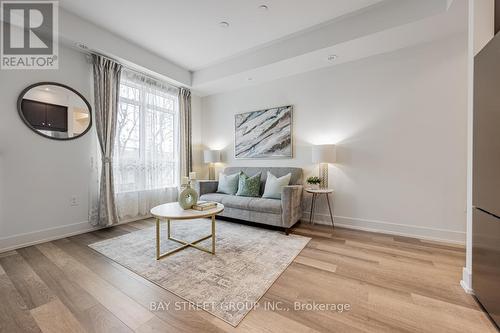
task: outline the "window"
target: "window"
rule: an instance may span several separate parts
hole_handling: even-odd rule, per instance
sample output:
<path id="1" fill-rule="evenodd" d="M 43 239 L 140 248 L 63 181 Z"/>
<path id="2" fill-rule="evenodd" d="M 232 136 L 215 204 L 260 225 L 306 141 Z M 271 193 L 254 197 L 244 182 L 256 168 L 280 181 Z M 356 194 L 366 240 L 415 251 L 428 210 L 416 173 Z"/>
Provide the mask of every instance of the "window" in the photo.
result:
<path id="1" fill-rule="evenodd" d="M 114 173 L 115 189 L 117 193 L 154 190 L 177 186 L 179 176 L 179 147 L 178 93 L 176 88 L 129 71 L 123 71 L 120 86 L 114 153 Z"/>

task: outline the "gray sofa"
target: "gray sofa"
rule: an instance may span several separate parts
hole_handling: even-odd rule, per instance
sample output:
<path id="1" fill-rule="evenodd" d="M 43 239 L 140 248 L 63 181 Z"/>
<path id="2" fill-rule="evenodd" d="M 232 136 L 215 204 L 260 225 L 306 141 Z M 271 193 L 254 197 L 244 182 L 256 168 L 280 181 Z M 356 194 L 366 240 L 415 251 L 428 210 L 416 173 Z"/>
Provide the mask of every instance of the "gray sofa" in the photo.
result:
<path id="1" fill-rule="evenodd" d="M 301 208 L 302 204 L 303 188 L 302 183 L 302 169 L 298 168 L 278 168 L 272 167 L 268 168 L 252 167 L 229 167 L 224 170 L 224 174 L 233 174 L 242 171 L 251 177 L 261 171 L 261 182 L 260 195 L 263 194 L 268 170 L 277 177 L 281 177 L 291 172 L 292 175 L 289 186 L 284 187 L 282 191 L 281 200 L 277 199 L 270 199 L 259 197 L 244 197 L 217 193 L 218 181 L 199 181 L 195 182 L 195 188 L 198 192 L 200 196 L 200 200 L 209 201 L 213 201 L 221 203 L 225 206 L 225 211 L 220 215 L 230 218 L 279 227 L 283 229 L 288 234 L 289 229 L 301 218 L 302 212 Z"/>

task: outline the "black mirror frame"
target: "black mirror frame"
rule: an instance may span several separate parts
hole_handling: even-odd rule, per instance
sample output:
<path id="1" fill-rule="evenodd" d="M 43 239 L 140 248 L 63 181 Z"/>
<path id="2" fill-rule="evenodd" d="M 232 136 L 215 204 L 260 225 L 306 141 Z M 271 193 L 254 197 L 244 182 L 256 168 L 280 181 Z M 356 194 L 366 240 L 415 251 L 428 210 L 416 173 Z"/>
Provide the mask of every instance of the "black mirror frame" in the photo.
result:
<path id="1" fill-rule="evenodd" d="M 17 103 L 17 107 L 19 115 L 25 124 L 34 132 L 39 135 L 49 139 L 60 141 L 66 141 L 78 139 L 87 133 L 91 129 L 92 125 L 92 109 L 90 104 L 84 96 L 74 89 L 66 85 L 60 83 L 54 82 L 38 82 L 27 87 L 21 92 L 18 98 Z M 22 111 L 22 101 L 26 93 L 30 90 L 38 86 L 42 86 L 43 85 L 52 85 L 61 87 L 73 92 L 84 101 L 88 108 L 89 112 L 89 124 L 86 130 L 76 136 L 69 138 L 58 138 L 47 135 L 40 132 L 31 125 L 25 117 Z"/>

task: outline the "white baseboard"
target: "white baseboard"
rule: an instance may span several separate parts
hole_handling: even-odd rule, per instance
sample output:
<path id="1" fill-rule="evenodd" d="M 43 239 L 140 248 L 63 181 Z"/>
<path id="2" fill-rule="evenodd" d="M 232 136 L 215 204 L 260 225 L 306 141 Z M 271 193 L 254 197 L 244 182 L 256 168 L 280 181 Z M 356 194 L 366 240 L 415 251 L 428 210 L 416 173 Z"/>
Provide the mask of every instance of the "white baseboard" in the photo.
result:
<path id="1" fill-rule="evenodd" d="M 18 234 L 6 237 L 0 238 L 0 253 L 14 250 L 25 247 L 56 240 L 102 229 L 111 227 L 113 226 L 95 227 L 93 226 L 87 221 L 76 223 L 57 227 L 53 227 L 28 233 Z M 129 219 L 113 225 L 114 226 L 142 220 L 152 217 L 149 215 L 144 217 Z"/>
<path id="2" fill-rule="evenodd" d="M 427 240 L 456 244 L 465 245 L 466 233 L 464 232 L 442 229 L 424 227 L 420 226 L 399 224 L 390 222 L 364 219 L 340 216 L 334 216 L 335 226 L 365 231 L 417 238 Z M 329 225 L 331 224 L 330 216 L 327 214 L 321 214 L 315 213 L 314 215 L 315 223 Z M 309 221 L 309 212 L 304 212 L 302 221 Z"/>
<path id="3" fill-rule="evenodd" d="M 429 228 L 419 226 L 405 225 L 381 221 L 370 220 L 338 216 L 334 216 L 336 226 L 352 229 L 410 237 L 456 244 L 465 244 L 465 232 L 461 232 L 441 229 Z M 24 247 L 38 244 L 101 229 L 101 228 L 91 226 L 88 221 L 87 221 L 56 227 L 0 238 L 0 253 Z M 330 223 L 330 216 L 326 214 L 315 214 L 315 223 L 329 225 Z M 470 286 L 470 278 L 464 278 L 465 286 Z M 304 212 L 303 217 L 303 221 L 308 221 L 309 214 Z M 464 269 L 464 277 L 467 276 Z M 126 220 L 124 223 L 131 222 Z"/>
<path id="4" fill-rule="evenodd" d="M 6 237 L 0 238 L 0 253 L 17 249 L 24 247 L 38 244 L 58 239 L 72 236 L 96 230 L 101 228 L 91 226 L 88 221 L 76 223 L 62 226 L 49 228 L 32 232 L 14 235 Z"/>
<path id="5" fill-rule="evenodd" d="M 460 284 L 465 291 L 469 294 L 474 294 L 474 292 L 472 288 L 472 273 L 467 267 L 463 267 L 463 276 L 461 282 L 460 280 Z"/>

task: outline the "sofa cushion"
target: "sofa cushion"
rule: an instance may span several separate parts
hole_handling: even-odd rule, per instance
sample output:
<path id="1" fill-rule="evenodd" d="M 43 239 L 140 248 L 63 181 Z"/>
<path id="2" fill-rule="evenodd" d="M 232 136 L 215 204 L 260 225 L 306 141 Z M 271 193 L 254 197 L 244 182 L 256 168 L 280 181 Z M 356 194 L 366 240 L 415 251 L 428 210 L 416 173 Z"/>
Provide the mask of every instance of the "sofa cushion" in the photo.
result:
<path id="1" fill-rule="evenodd" d="M 257 197 L 259 196 L 261 181 L 261 174 L 260 172 L 250 177 L 243 172 L 240 172 L 239 179 L 238 190 L 236 194 L 238 196 L 253 197 Z"/>
<path id="2" fill-rule="evenodd" d="M 266 213 L 281 214 L 281 200 L 262 198 L 254 198 L 256 199 L 251 199 L 249 204 L 248 207 L 249 210 L 254 211 Z"/>
<path id="3" fill-rule="evenodd" d="M 232 196 L 227 195 L 229 196 L 224 197 L 222 203 L 226 206 L 232 208 L 242 209 L 245 210 L 249 210 L 249 209 L 248 205 L 251 199 L 251 198 L 246 197 Z"/>
<path id="4" fill-rule="evenodd" d="M 204 194 L 199 197 L 199 201 L 205 201 L 216 202 L 224 204 L 223 201 L 224 198 L 230 196 L 230 195 L 219 193 L 206 193 L 208 194 Z"/>
<path id="5" fill-rule="evenodd" d="M 281 200 L 270 199 L 262 198 L 257 198 L 243 197 L 223 194 L 215 193 L 209 193 L 201 196 L 199 200 L 209 201 L 213 201 L 217 202 L 222 203 L 225 207 L 259 212 L 277 214 L 281 214 Z"/>
<path id="6" fill-rule="evenodd" d="M 234 174 L 228 175 L 221 173 L 219 175 L 219 179 L 217 192 L 219 193 L 230 194 L 235 194 L 238 190 L 238 183 L 240 175 L 240 173 L 236 173 Z"/>
<path id="7" fill-rule="evenodd" d="M 303 173 L 301 168 L 283 167 L 226 167 L 223 172 L 225 174 L 233 174 L 242 171 L 247 175 L 252 176 L 261 171 L 262 176 L 261 179 L 263 183 L 265 183 L 267 176 L 268 171 L 272 173 L 275 177 L 281 177 L 289 173 L 292 174 L 289 185 L 302 185 L 302 175 Z M 264 189 L 262 187 L 262 192 Z"/>
<path id="8" fill-rule="evenodd" d="M 289 185 L 290 180 L 291 176 L 291 173 L 288 174 L 279 178 L 278 178 L 268 171 L 267 174 L 267 179 L 265 183 L 265 188 L 264 192 L 262 196 L 263 198 L 276 199 L 281 199 L 281 193 L 283 187 Z"/>

